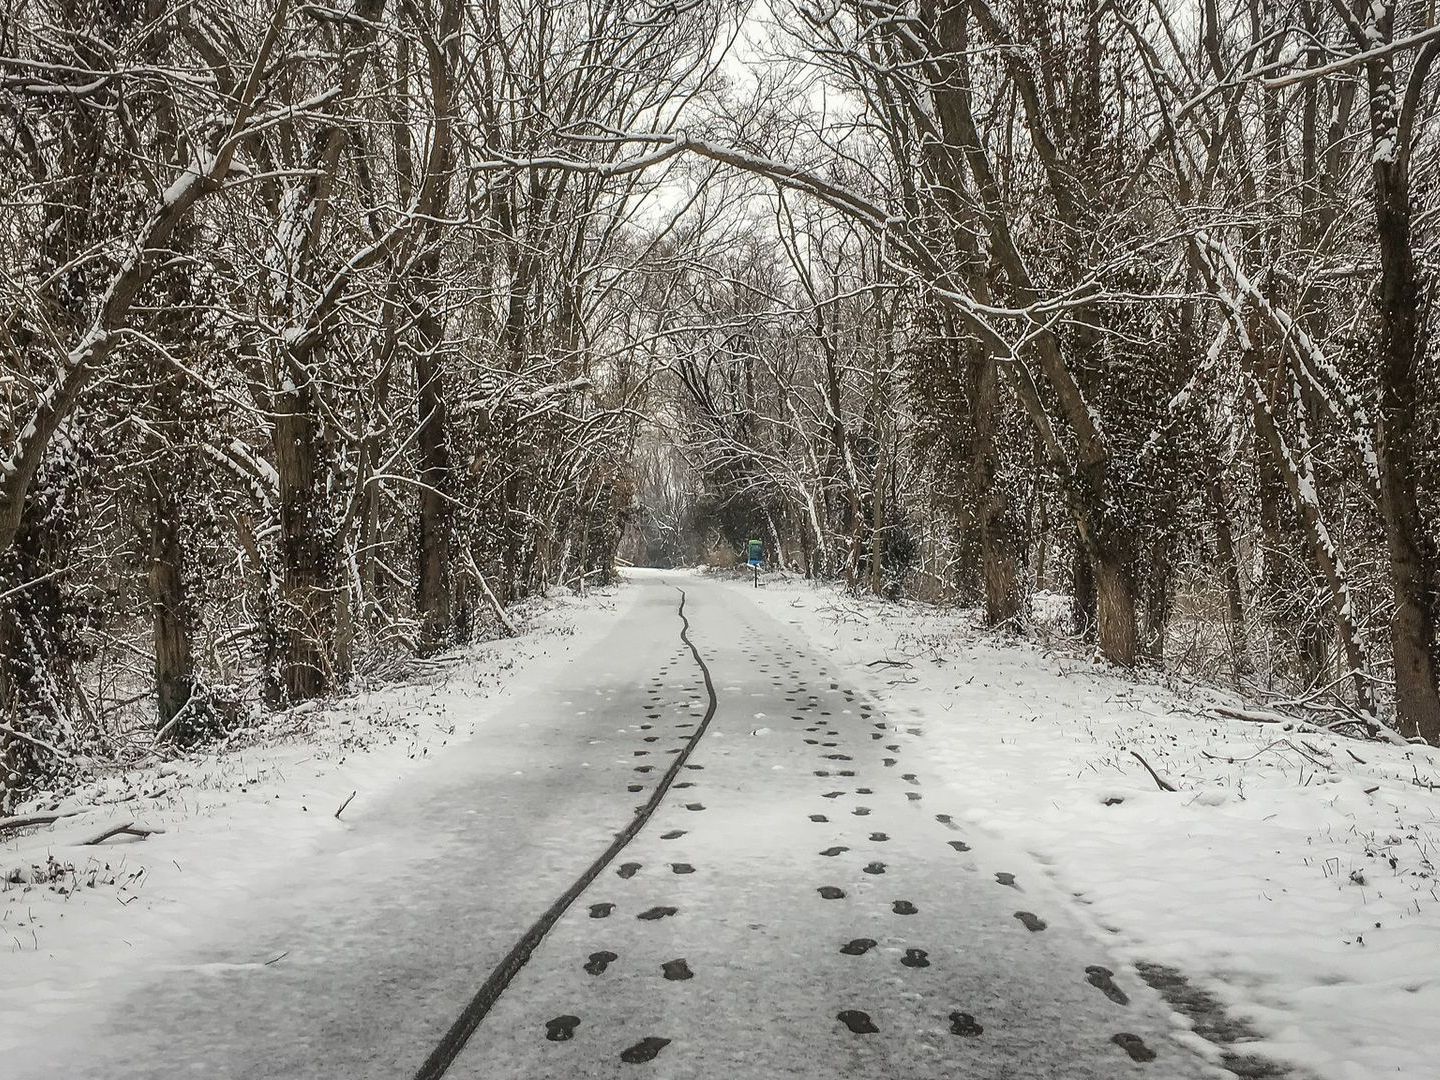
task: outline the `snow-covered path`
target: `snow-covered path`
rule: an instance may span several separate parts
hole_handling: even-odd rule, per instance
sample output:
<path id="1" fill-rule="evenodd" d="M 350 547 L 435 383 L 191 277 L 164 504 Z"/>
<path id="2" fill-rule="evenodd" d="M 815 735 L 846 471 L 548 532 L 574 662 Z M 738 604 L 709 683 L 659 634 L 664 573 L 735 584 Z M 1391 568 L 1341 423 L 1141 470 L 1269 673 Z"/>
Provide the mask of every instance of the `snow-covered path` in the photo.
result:
<path id="1" fill-rule="evenodd" d="M 482 1022 L 447 1074 L 456 1077 L 999 1077 L 1199 1077 L 1213 1072 L 1171 1037 L 1174 1025 L 1149 989 L 1121 975 L 1063 896 L 1007 867 L 1004 850 L 956 828 L 965 808 L 932 801 L 923 734 L 897 728 L 839 672 L 751 601 L 744 587 L 687 575 L 643 574 L 631 586 L 639 592 L 604 644 L 580 652 L 549 685 L 516 702 L 505 718 L 363 811 L 289 874 L 217 903 L 212 930 L 48 1053 L 48 1073 L 87 1077 L 412 1077 L 507 951 L 630 821 L 695 732 L 710 704 L 702 674 L 680 636 L 677 586 L 685 588 L 692 639 L 709 668 L 718 699 L 713 719 L 644 828 L 561 917 Z"/>

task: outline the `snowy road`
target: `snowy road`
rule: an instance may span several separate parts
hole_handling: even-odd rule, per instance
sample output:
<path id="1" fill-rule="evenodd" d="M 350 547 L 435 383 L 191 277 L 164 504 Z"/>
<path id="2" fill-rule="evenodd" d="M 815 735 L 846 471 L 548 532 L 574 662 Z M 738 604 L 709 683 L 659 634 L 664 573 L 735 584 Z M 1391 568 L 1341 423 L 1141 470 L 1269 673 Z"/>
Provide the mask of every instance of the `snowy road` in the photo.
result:
<path id="1" fill-rule="evenodd" d="M 896 728 L 790 629 L 759 610 L 742 586 L 686 575 L 640 574 L 631 586 L 641 592 L 604 645 L 577 653 L 559 678 L 421 773 L 388 801 L 347 816 L 347 828 L 281 880 L 257 880 L 244 900 L 218 903 L 212 932 L 52 1053 L 53 1074 L 90 1077 L 413 1077 L 505 954 L 612 842 L 691 740 L 710 703 L 701 672 L 680 636 L 677 585 L 685 588 L 693 642 L 711 671 L 716 713 L 642 830 L 564 912 L 445 1073 L 456 1078 L 724 1077 L 905 1078 L 1188 1078 L 1213 1074 L 1170 1037 L 1174 1024 L 1135 979 L 1114 977 L 1102 945 L 1048 886 L 1007 874 L 1003 842 L 965 835 L 962 806 L 932 804 L 923 735 Z"/>

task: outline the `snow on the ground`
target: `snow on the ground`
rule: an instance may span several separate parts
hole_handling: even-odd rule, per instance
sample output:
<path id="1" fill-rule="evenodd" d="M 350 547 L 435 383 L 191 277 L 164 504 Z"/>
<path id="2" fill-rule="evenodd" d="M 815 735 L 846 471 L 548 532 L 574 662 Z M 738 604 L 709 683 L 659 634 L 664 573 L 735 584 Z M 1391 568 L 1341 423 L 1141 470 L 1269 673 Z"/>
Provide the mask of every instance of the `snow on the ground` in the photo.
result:
<path id="1" fill-rule="evenodd" d="M 893 722 L 913 725 L 915 747 L 973 825 L 1022 850 L 1080 902 L 1122 957 L 1136 964 L 1162 964 L 1179 970 L 1262 1037 L 1239 1048 L 1294 1063 L 1332 1080 L 1440 1078 L 1440 899 L 1435 876 L 1440 840 L 1440 752 L 1430 747 L 1384 745 L 1216 717 L 1207 708 L 1240 703 L 1215 690 L 1175 691 L 1114 672 L 1097 663 L 985 634 L 966 613 L 848 598 L 834 589 L 775 579 L 753 594 L 775 618 L 794 625 L 879 699 Z M 1179 790 L 1162 792 L 1132 750 Z"/>
<path id="2" fill-rule="evenodd" d="M 0 1055 L 27 1036 L 31 1025 L 93 1004 L 104 992 L 107 975 L 153 958 L 166 942 L 192 932 L 237 895 L 303 871 L 307 851 L 344 824 L 334 815 L 353 792 L 355 808 L 395 787 L 449 743 L 484 736 L 483 727 L 510 699 L 544 683 L 561 657 L 605 635 L 620 609 L 634 601 L 625 590 L 599 590 L 580 600 L 562 593 L 520 608 L 521 635 L 468 647 L 442 658 L 421 678 L 284 714 L 269 721 L 268 736 L 249 736 L 243 748 L 199 752 L 144 768 L 102 776 L 81 788 L 43 801 L 43 808 L 88 810 L 41 829 L 0 836 L 0 949 L 6 999 L 0 1022 Z M 109 828 L 131 822 L 158 831 L 146 838 L 123 834 L 94 847 L 84 843 Z"/>

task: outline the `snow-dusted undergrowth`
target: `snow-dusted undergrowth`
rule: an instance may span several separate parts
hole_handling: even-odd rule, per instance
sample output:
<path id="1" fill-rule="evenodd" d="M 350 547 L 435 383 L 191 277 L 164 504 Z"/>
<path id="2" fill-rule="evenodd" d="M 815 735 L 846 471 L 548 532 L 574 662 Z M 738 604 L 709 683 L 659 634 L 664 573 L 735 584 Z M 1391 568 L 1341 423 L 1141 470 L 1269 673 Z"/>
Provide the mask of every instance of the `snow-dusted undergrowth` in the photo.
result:
<path id="1" fill-rule="evenodd" d="M 832 589 L 774 580 L 755 594 L 774 617 L 795 625 L 881 700 L 890 720 L 914 727 L 917 746 L 959 817 L 1026 852 L 1066 891 L 1075 894 L 1120 955 L 1139 965 L 1166 964 L 1221 1001 L 1234 1019 L 1264 1036 L 1252 1048 L 1338 1080 L 1440 1076 L 1440 900 L 1435 877 L 1440 848 L 1440 753 L 1433 748 L 1369 743 L 1215 716 L 1212 707 L 1242 704 L 1212 690 L 1176 692 L 1071 656 L 984 634 L 966 613 L 851 599 Z M 1161 791 L 1135 753 L 1179 791 Z"/>

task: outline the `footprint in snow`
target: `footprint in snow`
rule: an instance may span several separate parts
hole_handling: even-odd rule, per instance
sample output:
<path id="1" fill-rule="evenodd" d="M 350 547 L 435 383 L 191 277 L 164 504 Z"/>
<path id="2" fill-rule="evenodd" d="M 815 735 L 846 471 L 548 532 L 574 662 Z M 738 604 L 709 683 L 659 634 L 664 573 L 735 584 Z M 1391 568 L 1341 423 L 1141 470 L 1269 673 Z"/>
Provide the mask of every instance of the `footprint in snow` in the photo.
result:
<path id="1" fill-rule="evenodd" d="M 598 951 L 589 955 L 588 960 L 583 969 L 589 974 L 597 976 L 605 972 L 609 964 L 618 959 L 618 955 L 609 951 Z"/>
<path id="2" fill-rule="evenodd" d="M 654 1059 L 663 1048 L 669 1044 L 671 1040 L 663 1038 L 650 1036 L 643 1039 L 638 1043 L 630 1047 L 621 1053 L 621 1060 L 626 1063 L 636 1064 L 648 1062 Z"/>
<path id="3" fill-rule="evenodd" d="M 689 803 L 684 806 L 689 811 L 701 811 L 705 809 L 704 805 L 700 803 Z"/>
<path id="4" fill-rule="evenodd" d="M 892 910 L 895 914 L 904 915 L 913 915 L 918 913 L 918 908 L 911 902 L 907 900 L 897 900 L 892 903 Z"/>
<path id="5" fill-rule="evenodd" d="M 808 816 L 812 822 L 821 823 L 829 822 L 828 816 L 821 814 L 812 814 Z"/>
<path id="6" fill-rule="evenodd" d="M 860 806 L 852 809 L 852 814 L 855 816 L 868 816 L 871 812 L 868 807 Z"/>
<path id="7" fill-rule="evenodd" d="M 630 784 L 627 789 L 630 793 L 637 793 L 643 790 L 643 785 L 637 784 Z"/>
<path id="8" fill-rule="evenodd" d="M 863 954 L 876 947 L 877 943 L 874 939 L 862 938 L 856 938 L 840 948 L 842 954 L 858 956 Z"/>
<path id="9" fill-rule="evenodd" d="M 691 864 L 683 862 L 676 862 L 671 864 L 672 873 L 679 875 L 690 874 L 694 872 L 694 868 Z"/>
<path id="10" fill-rule="evenodd" d="M 927 950 L 916 948 L 907 948 L 904 956 L 900 961 L 903 966 L 914 968 L 924 968 L 930 966 Z"/>
<path id="11" fill-rule="evenodd" d="M 906 793 L 907 798 L 911 801 L 920 801 L 921 797 L 920 793 L 916 792 L 908 791 Z"/>
<path id="12" fill-rule="evenodd" d="M 971 850 L 970 846 L 962 840 L 952 840 L 947 842 L 956 852 L 967 852 Z"/>
<path id="13" fill-rule="evenodd" d="M 678 908 L 671 906 L 657 906 L 636 915 L 638 919 L 646 921 L 656 921 L 663 918 L 673 916 L 678 913 Z"/>
<path id="14" fill-rule="evenodd" d="M 627 862 L 618 867 L 616 872 L 619 877 L 623 879 L 630 879 L 642 868 L 642 864 L 634 862 Z"/>
<path id="15" fill-rule="evenodd" d="M 883 765 L 887 767 L 892 767 L 897 763 L 897 759 L 889 757 L 883 758 Z"/>
<path id="16" fill-rule="evenodd" d="M 1013 873 L 1005 872 L 996 872 L 995 877 L 996 881 L 1002 885 L 1019 889 Z"/>
<path id="17" fill-rule="evenodd" d="M 887 834 L 883 832 L 872 832 L 868 838 L 873 842 L 885 842 L 889 840 L 889 838 Z"/>
<path id="18" fill-rule="evenodd" d="M 1026 929 L 1032 932 L 1038 932 L 1046 929 L 1047 925 L 1044 921 L 1034 914 L 1027 911 L 1019 911 L 1014 913 L 1014 917 L 1022 923 Z"/>
<path id="19" fill-rule="evenodd" d="M 822 899 L 832 900 L 844 898 L 846 894 L 843 890 L 837 887 L 829 885 L 818 887 L 817 891 Z"/>
<path id="20" fill-rule="evenodd" d="M 973 1015 L 963 1012 L 955 1011 L 949 1014 L 952 1034 L 967 1037 L 979 1037 L 983 1032 L 983 1026 L 979 1024 Z"/>
<path id="21" fill-rule="evenodd" d="M 880 875 L 885 873 L 886 869 L 886 864 L 879 861 L 873 861 L 863 868 L 863 873 L 874 875 Z"/>
<path id="22" fill-rule="evenodd" d="M 837 1014 L 837 1019 L 844 1024 L 853 1034 L 873 1034 L 879 1031 L 868 1014 L 858 1010 L 845 1010 Z"/>
<path id="23" fill-rule="evenodd" d="M 685 958 L 679 958 L 662 964 L 665 979 L 672 981 L 683 981 L 694 977 Z"/>
<path id="24" fill-rule="evenodd" d="M 1132 1060 L 1143 1063 L 1155 1060 L 1156 1054 L 1144 1042 L 1139 1036 L 1129 1033 L 1118 1033 L 1112 1036 L 1111 1041 L 1125 1050 Z"/>
<path id="25" fill-rule="evenodd" d="M 575 1029 L 581 1021 L 578 1017 L 567 1015 L 562 1015 L 546 1022 L 546 1040 L 559 1042 L 570 1040 L 574 1035 Z"/>
<path id="26" fill-rule="evenodd" d="M 592 919 L 602 919 L 608 917 L 613 911 L 616 906 L 612 903 L 597 903 L 589 906 L 589 914 Z"/>
<path id="27" fill-rule="evenodd" d="M 1099 965 L 1091 965 L 1086 968 L 1086 981 L 1104 993 L 1107 998 L 1120 1005 L 1128 1005 L 1129 1001 L 1128 997 L 1123 990 L 1113 982 L 1113 972 L 1109 969 Z"/>
<path id="28" fill-rule="evenodd" d="M 839 791 L 830 791 L 832 792 L 823 793 L 821 797 L 829 799 L 835 799 L 846 793 Z"/>
<path id="29" fill-rule="evenodd" d="M 672 830 L 662 835 L 660 839 L 667 840 L 677 839 L 685 835 L 686 830 Z"/>
<path id="30" fill-rule="evenodd" d="M 843 846 L 832 846 L 820 852 L 821 856 L 833 857 L 845 852 L 850 848 Z"/>
<path id="31" fill-rule="evenodd" d="M 686 781 L 682 781 L 671 785 L 676 789 L 683 789 L 690 788 L 695 786 L 693 782 Z"/>

